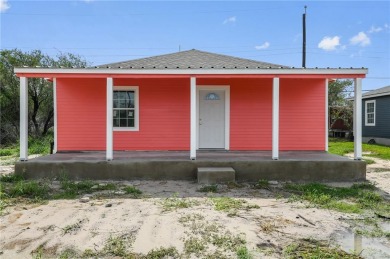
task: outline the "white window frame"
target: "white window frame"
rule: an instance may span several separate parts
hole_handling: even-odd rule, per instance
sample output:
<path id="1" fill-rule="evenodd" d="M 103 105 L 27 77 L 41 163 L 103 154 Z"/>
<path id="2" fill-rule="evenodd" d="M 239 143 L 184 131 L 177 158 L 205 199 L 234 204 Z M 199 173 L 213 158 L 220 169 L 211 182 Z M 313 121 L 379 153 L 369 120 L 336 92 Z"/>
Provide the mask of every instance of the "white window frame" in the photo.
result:
<path id="1" fill-rule="evenodd" d="M 365 101 L 365 126 L 375 126 L 376 122 L 376 100 L 368 100 L 370 101 Z M 368 116 L 367 108 L 369 103 L 373 103 L 374 105 L 374 110 L 373 115 L 374 121 L 373 123 L 369 123 L 368 121 L 368 117 L 367 114 Z"/>
<path id="2" fill-rule="evenodd" d="M 139 131 L 139 87 L 137 86 L 114 86 L 113 89 L 113 91 L 122 91 L 120 90 L 127 91 L 134 91 L 134 102 L 135 100 L 134 110 L 135 114 L 134 127 L 113 127 L 113 130 L 116 131 Z M 114 110 L 113 106 L 112 109 Z"/>

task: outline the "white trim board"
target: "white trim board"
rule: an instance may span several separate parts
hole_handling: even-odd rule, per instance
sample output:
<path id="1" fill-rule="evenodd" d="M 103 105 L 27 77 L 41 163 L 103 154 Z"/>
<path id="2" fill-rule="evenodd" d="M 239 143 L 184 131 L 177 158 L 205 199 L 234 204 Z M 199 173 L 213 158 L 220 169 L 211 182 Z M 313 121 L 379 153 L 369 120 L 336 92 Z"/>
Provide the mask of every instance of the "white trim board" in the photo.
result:
<path id="1" fill-rule="evenodd" d="M 200 97 L 199 91 L 202 90 L 224 90 L 225 92 L 225 150 L 229 150 L 230 148 L 230 86 L 228 85 L 196 85 L 196 137 L 197 141 L 196 142 L 196 147 L 197 151 L 199 148 L 199 95 Z"/>
<path id="2" fill-rule="evenodd" d="M 27 68 L 15 68 L 13 73 L 19 73 L 21 74 L 26 73 L 49 74 L 109 74 L 111 78 L 116 74 L 140 74 L 171 75 L 227 75 L 225 74 L 234 75 L 246 75 L 250 74 L 257 75 L 325 75 L 359 75 L 368 73 L 368 69 L 364 68 L 343 68 L 339 69 L 329 68 L 314 68 L 310 69 L 306 68 L 284 68 L 244 69 L 126 69 L 104 68 Z"/>

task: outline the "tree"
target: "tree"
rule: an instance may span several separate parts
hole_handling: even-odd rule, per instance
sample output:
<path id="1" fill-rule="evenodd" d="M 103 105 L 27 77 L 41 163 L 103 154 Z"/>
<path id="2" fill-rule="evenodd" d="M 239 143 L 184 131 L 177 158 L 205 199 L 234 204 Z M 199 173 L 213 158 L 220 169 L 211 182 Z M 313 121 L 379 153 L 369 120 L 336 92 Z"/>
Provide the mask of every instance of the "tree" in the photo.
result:
<path id="1" fill-rule="evenodd" d="M 328 92 L 329 117 L 329 129 L 331 129 L 338 120 L 343 120 L 344 125 L 348 130 L 352 130 L 352 121 L 353 111 L 352 102 L 347 98 L 351 97 L 353 90 L 352 88 L 353 82 L 352 80 L 341 80 L 337 79 L 329 83 Z"/>
<path id="2" fill-rule="evenodd" d="M 14 68 L 26 66 L 31 67 L 39 66 L 44 67 L 83 67 L 87 66 L 87 62 L 79 56 L 68 53 L 61 53 L 55 58 L 50 57 L 39 50 L 35 50 L 30 52 L 25 52 L 15 49 L 13 50 L 0 50 L 0 120 L 1 124 L 0 131 L 0 144 L 6 144 L 13 143 L 18 139 L 19 133 L 19 80 L 14 73 Z M 53 127 L 53 95 L 52 82 L 42 78 L 29 78 L 28 83 L 29 107 L 29 135 L 36 137 L 41 137 L 47 135 L 51 127 Z"/>

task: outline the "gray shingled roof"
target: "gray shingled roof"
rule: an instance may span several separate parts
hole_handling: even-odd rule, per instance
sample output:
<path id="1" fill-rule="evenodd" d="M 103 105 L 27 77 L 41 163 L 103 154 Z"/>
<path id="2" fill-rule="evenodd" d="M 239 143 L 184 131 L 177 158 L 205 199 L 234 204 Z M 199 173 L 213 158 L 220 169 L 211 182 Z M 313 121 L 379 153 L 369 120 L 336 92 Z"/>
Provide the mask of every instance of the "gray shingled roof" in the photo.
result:
<path id="1" fill-rule="evenodd" d="M 109 68 L 142 69 L 253 69 L 276 68 L 289 68 L 286 66 L 280 65 L 246 59 L 224 55 L 201 51 L 193 49 L 194 50 L 183 51 L 170 54 L 161 55 L 115 63 L 108 64 L 97 66 L 99 68 Z"/>
<path id="2" fill-rule="evenodd" d="M 378 89 L 367 92 L 362 95 L 362 99 L 365 99 L 378 96 L 390 95 L 390 86 L 386 86 Z"/>

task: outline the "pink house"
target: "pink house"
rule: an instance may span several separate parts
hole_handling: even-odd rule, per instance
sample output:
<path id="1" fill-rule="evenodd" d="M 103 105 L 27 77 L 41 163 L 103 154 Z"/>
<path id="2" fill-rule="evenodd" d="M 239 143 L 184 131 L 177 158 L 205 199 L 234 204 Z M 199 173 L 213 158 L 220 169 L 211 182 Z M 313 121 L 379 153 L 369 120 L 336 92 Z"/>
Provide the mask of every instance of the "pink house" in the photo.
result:
<path id="1" fill-rule="evenodd" d="M 86 151 L 105 151 L 106 161 L 115 160 L 114 151 L 189 151 L 188 159 L 196 160 L 198 151 L 205 150 L 249 151 L 271 151 L 270 156 L 275 160 L 279 160 L 279 151 L 327 151 L 328 147 L 327 99 L 328 83 L 329 79 L 346 78 L 355 80 L 356 100 L 361 99 L 361 82 L 367 73 L 367 69 L 315 68 L 294 68 L 256 61 L 194 50 L 189 50 L 170 54 L 121 62 L 90 68 L 16 68 L 15 72 L 20 79 L 21 101 L 21 160 L 27 160 L 27 78 L 32 77 L 48 78 L 53 80 L 55 116 L 55 152 Z M 355 101 L 355 159 L 361 160 L 361 102 Z"/>

